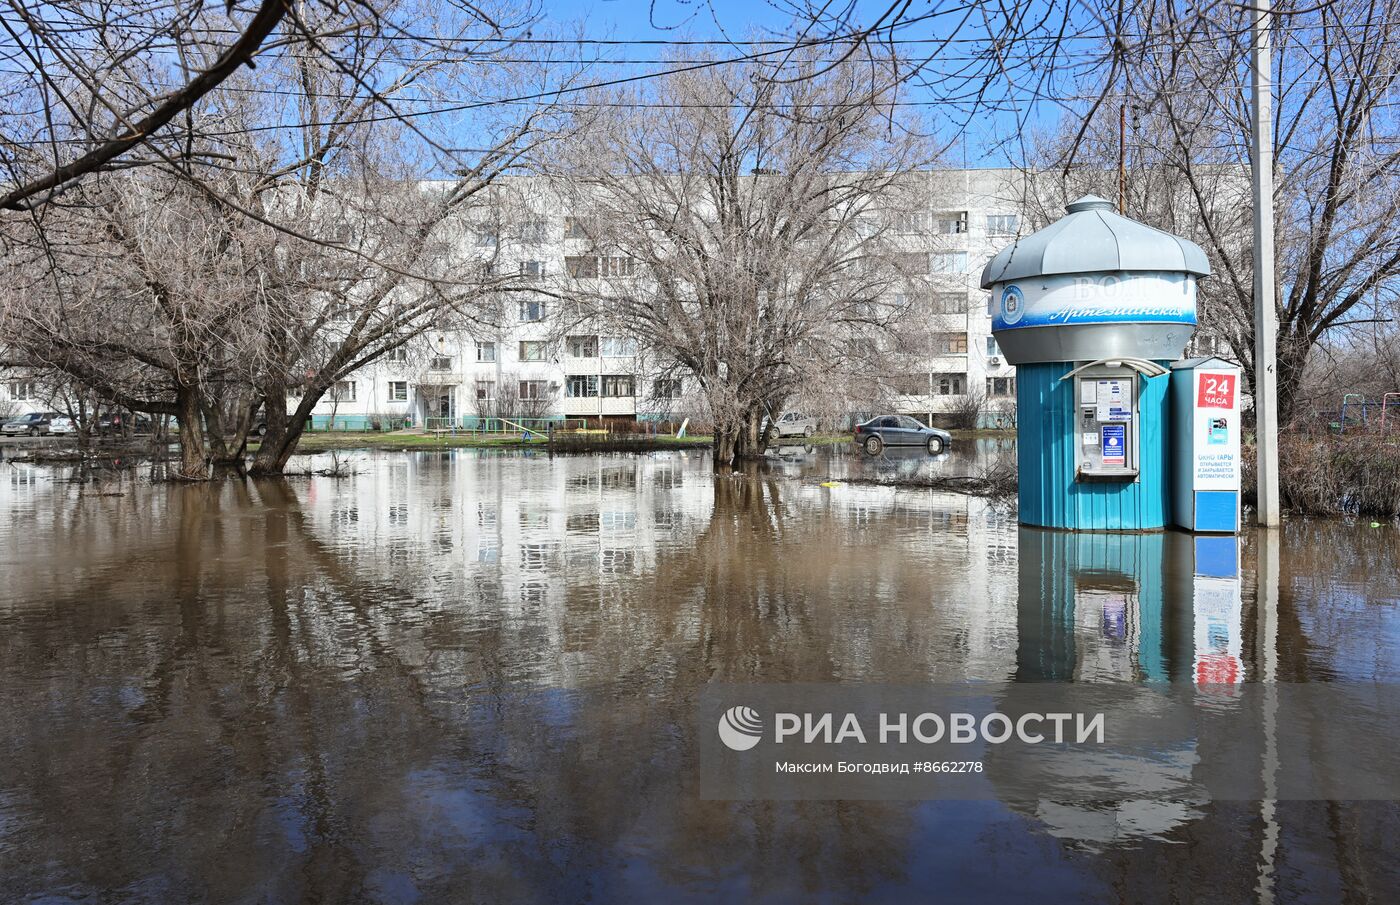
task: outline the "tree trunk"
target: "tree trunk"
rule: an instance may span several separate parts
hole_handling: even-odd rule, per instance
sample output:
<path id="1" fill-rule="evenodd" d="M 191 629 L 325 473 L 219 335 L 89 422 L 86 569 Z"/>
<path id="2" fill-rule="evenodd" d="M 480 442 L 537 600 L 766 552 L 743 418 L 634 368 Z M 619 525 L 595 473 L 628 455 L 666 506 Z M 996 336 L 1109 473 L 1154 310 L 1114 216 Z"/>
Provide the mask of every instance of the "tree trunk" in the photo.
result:
<path id="1" fill-rule="evenodd" d="M 325 389 L 316 390 L 309 388 L 301 400 L 294 414 L 289 415 L 285 401 L 287 393 L 284 386 L 265 387 L 266 430 L 249 472 L 256 476 L 282 475 L 291 456 L 295 451 L 314 407 L 325 394 Z"/>
<path id="2" fill-rule="evenodd" d="M 176 417 L 179 428 L 179 439 L 181 451 L 181 462 L 176 475 L 181 480 L 194 481 L 208 480 L 211 475 L 209 458 L 206 449 L 199 390 L 194 385 L 182 385 L 177 388 Z"/>
<path id="3" fill-rule="evenodd" d="M 736 443 L 739 431 L 737 425 L 727 424 L 716 424 L 712 450 L 713 456 L 713 467 L 716 474 L 731 467 L 734 461 L 736 452 Z"/>

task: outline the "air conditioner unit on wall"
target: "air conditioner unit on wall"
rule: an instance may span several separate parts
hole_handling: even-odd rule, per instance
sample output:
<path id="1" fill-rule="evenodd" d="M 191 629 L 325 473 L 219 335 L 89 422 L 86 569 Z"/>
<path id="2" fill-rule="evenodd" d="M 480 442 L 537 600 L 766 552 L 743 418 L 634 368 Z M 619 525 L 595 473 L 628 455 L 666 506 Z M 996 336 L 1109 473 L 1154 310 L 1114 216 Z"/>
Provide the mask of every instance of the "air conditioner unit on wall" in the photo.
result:
<path id="1" fill-rule="evenodd" d="M 989 366 L 1000 366 L 1002 362 L 1000 356 L 988 356 L 987 362 Z"/>

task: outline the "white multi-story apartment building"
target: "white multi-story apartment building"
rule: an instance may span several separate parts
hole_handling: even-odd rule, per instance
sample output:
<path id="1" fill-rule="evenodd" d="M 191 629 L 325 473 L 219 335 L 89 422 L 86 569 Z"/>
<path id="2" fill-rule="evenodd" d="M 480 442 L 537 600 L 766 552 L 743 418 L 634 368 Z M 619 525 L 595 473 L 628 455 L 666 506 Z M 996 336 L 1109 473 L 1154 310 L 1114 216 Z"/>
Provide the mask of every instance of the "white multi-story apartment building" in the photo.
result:
<path id="1" fill-rule="evenodd" d="M 378 362 L 349 378 L 317 406 L 313 419 L 316 427 L 358 428 L 408 423 L 423 426 L 469 425 L 486 417 L 649 420 L 672 419 L 703 413 L 687 377 L 657 368 L 631 338 L 577 329 L 560 332 L 551 298 L 516 294 L 496 331 L 476 336 L 466 331 L 443 331 L 427 336 L 427 351 Z M 830 418 L 891 407 L 930 422 L 975 413 L 982 423 L 1009 423 L 1014 413 L 1015 374 L 997 349 L 979 276 L 986 261 L 1027 227 L 1028 219 L 1017 203 L 1020 172 L 1011 170 L 947 170 L 928 173 L 927 207 L 899 213 L 900 244 L 920 262 L 912 270 L 928 288 L 928 297 L 908 305 L 908 322 L 894 332 L 888 370 L 880 376 L 888 391 L 882 399 L 854 400 L 851 412 L 818 412 Z M 472 241 L 495 255 L 496 266 L 558 285 L 628 267 L 628 261 L 593 256 L 576 220 L 545 190 L 525 193 L 535 201 L 512 227 L 508 251 L 497 233 L 482 231 Z"/>
<path id="2" fill-rule="evenodd" d="M 513 292 L 497 328 L 477 335 L 465 330 L 434 331 L 413 347 L 371 364 L 340 383 L 314 410 L 314 427 L 467 426 L 485 417 L 651 420 L 703 415 L 690 377 L 660 368 L 632 338 L 561 327 L 552 297 Z M 932 422 L 975 413 L 981 422 L 1008 422 L 1014 411 L 1015 377 L 993 340 L 985 292 L 979 288 L 980 270 L 992 255 L 1031 227 L 1019 201 L 1023 174 L 1016 170 L 969 169 L 928 171 L 920 209 L 885 213 L 896 219 L 901 256 L 926 297 L 907 300 L 905 321 L 894 331 L 878 398 L 852 398 L 847 412 L 813 412 L 832 419 L 892 408 Z M 628 275 L 629 260 L 596 256 L 577 221 L 542 179 L 519 194 L 528 200 L 494 225 L 471 224 L 463 239 L 498 266 L 565 290 L 572 279 Z M 52 407 L 41 376 L 15 372 L 0 380 L 0 414 Z"/>

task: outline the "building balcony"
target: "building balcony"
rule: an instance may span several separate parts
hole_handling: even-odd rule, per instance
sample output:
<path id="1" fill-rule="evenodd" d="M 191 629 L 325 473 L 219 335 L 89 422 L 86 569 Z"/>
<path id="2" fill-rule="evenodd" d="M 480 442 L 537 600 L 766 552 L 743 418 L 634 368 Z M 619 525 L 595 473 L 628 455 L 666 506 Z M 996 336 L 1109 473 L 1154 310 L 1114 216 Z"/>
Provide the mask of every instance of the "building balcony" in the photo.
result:
<path id="1" fill-rule="evenodd" d="M 563 413 L 566 417 L 596 415 L 602 414 L 600 397 L 566 397 L 561 400 L 561 405 Z"/>
<path id="2" fill-rule="evenodd" d="M 594 416 L 634 416 L 636 412 L 636 397 L 567 397 L 562 400 L 562 412 L 567 417 Z"/>

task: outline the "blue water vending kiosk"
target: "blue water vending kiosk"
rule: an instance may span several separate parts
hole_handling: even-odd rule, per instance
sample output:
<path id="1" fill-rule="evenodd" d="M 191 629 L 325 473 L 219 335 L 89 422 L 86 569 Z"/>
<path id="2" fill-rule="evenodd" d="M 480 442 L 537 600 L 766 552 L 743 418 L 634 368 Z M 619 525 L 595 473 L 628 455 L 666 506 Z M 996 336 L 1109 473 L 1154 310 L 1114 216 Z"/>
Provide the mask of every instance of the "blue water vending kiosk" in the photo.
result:
<path id="1" fill-rule="evenodd" d="M 1075 530 L 1150 530 L 1166 528 L 1172 513 L 1168 387 L 1173 381 L 1171 363 L 1181 357 L 1196 325 L 1196 280 L 1211 273 L 1206 255 L 1195 243 L 1117 214 L 1112 203 L 1090 195 L 1067 205 L 1067 216 L 1003 249 L 985 267 L 980 284 L 989 291 L 993 333 L 1008 362 L 1017 366 L 1019 510 L 1021 524 Z"/>

